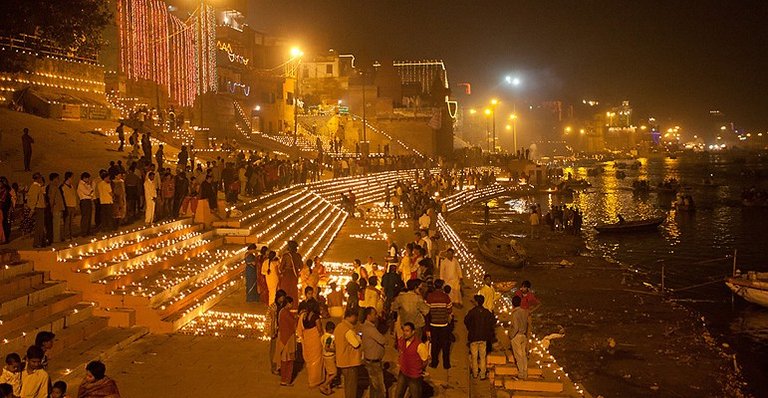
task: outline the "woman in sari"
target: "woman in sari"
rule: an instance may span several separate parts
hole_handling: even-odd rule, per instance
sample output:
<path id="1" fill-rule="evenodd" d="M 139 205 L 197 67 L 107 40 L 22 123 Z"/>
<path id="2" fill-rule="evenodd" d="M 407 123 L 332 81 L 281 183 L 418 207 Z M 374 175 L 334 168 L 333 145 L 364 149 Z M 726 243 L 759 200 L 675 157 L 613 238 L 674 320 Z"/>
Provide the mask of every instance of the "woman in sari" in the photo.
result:
<path id="1" fill-rule="evenodd" d="M 105 365 L 100 361 L 91 361 L 86 367 L 86 375 L 78 391 L 78 398 L 120 398 L 120 394 L 115 381 L 105 375 L 106 369 Z"/>
<path id="2" fill-rule="evenodd" d="M 270 298 L 269 289 L 266 278 L 266 273 L 263 272 L 263 265 L 264 261 L 268 259 L 268 247 L 263 245 L 257 257 L 257 268 L 258 272 L 257 281 L 257 286 L 259 297 L 259 301 L 267 305 L 269 305 Z"/>
<path id="3" fill-rule="evenodd" d="M 275 362 L 280 362 L 281 386 L 291 386 L 293 380 L 294 364 L 296 353 L 296 339 L 297 317 L 292 311 L 293 305 L 293 298 L 286 297 L 284 306 L 280 311 L 278 319 L 278 336 L 275 353 Z"/>
<path id="4" fill-rule="evenodd" d="M 268 293 L 269 291 L 268 304 L 272 304 L 275 299 L 275 295 L 278 289 L 279 281 L 279 276 L 278 272 L 280 265 L 280 261 L 275 251 L 270 251 L 266 260 L 262 263 L 261 272 L 265 277 Z"/>
<path id="5" fill-rule="evenodd" d="M 307 368 L 308 374 L 308 383 L 310 388 L 318 386 L 322 384 L 324 380 L 323 373 L 323 360 L 322 353 L 320 311 L 318 300 L 309 300 L 307 303 L 307 310 L 303 315 L 301 319 L 303 358 Z"/>

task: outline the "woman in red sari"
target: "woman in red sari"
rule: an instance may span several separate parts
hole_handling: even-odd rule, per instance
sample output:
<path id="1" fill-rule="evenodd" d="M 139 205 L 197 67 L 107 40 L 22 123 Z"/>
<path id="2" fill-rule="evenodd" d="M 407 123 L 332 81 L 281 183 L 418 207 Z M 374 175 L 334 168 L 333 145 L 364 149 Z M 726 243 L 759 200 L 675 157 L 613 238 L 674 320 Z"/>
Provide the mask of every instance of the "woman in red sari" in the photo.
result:
<path id="1" fill-rule="evenodd" d="M 86 375 L 78 391 L 78 398 L 121 398 L 115 381 L 105 375 L 106 369 L 105 365 L 100 361 L 91 361 L 86 367 Z"/>
<path id="2" fill-rule="evenodd" d="M 293 307 L 293 297 L 285 297 L 285 305 L 279 314 L 278 327 L 278 335 L 277 344 L 275 352 L 275 362 L 280 361 L 281 386 L 288 386 L 292 385 L 296 350 L 296 339 L 297 317 L 292 311 Z"/>

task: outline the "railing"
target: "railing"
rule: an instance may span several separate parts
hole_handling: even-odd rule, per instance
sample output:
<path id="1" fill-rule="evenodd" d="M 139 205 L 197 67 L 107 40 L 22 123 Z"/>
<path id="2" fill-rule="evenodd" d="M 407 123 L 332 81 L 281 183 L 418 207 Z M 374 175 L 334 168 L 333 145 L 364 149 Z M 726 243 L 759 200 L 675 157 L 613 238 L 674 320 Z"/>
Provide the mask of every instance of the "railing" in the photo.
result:
<path id="1" fill-rule="evenodd" d="M 31 35 L 22 34 L 12 37 L 4 36 L 0 36 L 0 47 L 15 51 L 20 51 L 31 55 L 38 56 L 43 55 L 51 57 L 61 58 L 72 61 L 81 62 L 98 65 L 97 55 L 93 54 L 88 56 L 76 55 L 71 51 L 56 46 L 55 42 Z"/>

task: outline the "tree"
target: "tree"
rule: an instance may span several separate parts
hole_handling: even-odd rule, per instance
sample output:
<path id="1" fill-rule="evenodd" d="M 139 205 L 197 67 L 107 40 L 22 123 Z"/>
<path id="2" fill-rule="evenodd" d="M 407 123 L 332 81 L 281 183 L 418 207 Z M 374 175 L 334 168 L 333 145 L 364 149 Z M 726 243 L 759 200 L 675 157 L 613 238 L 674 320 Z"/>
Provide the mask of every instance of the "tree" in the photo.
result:
<path id="1" fill-rule="evenodd" d="M 18 37 L 23 34 L 39 38 L 31 44 L 38 46 L 48 44 L 55 46 L 72 55 L 91 56 L 98 53 L 103 43 L 102 34 L 103 29 L 111 22 L 112 18 L 108 0 L 18 0 L 0 2 L 0 16 L 4 22 L 0 26 L 0 36 L 11 37 Z M 12 53 L 6 52 L 0 61 L 0 68 L 9 71 L 23 70 L 26 65 L 25 58 Z"/>

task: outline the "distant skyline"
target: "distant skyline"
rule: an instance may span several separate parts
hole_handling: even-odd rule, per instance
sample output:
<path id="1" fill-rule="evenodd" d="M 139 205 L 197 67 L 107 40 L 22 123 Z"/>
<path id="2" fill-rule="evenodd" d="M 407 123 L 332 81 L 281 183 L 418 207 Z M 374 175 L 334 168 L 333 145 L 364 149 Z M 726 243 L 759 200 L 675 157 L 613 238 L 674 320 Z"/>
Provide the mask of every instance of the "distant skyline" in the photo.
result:
<path id="1" fill-rule="evenodd" d="M 249 0 L 248 19 L 254 28 L 285 37 L 312 51 L 323 52 L 330 48 L 372 59 L 444 59 L 454 92 L 458 91 L 457 82 L 471 82 L 475 99 L 479 104 L 495 95 L 505 95 L 504 75 L 513 74 L 523 79 L 515 96 L 533 101 L 557 99 L 578 103 L 583 99 L 597 99 L 603 104 L 631 100 L 638 117 L 654 116 L 663 124 L 675 123 L 695 132 L 711 125 L 707 117 L 709 109 L 718 109 L 741 128 L 768 131 L 768 1 L 548 1 L 439 1 L 435 0 L 387 1 L 287 1 Z"/>

